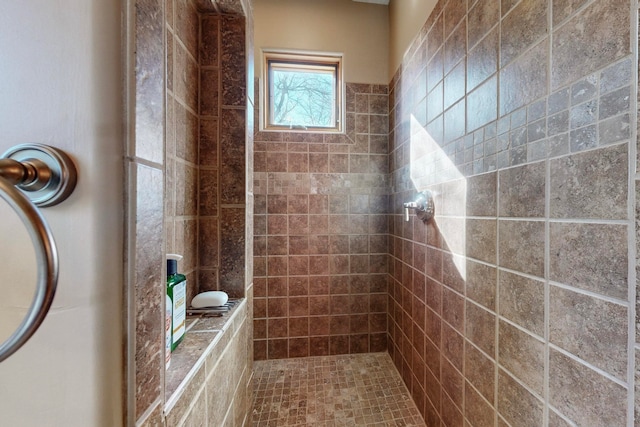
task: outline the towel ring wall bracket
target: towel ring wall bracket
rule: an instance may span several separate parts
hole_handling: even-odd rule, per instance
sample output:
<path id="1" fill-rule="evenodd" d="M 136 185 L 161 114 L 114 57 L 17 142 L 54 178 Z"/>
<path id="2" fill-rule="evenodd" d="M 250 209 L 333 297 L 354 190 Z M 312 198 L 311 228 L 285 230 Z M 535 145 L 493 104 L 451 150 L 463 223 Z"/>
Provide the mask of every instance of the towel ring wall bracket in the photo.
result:
<path id="1" fill-rule="evenodd" d="M 77 179 L 77 173 L 73 162 L 64 152 L 56 148 L 40 144 L 22 144 L 14 147 L 5 152 L 0 159 L 0 198 L 6 201 L 20 218 L 26 227 L 35 249 L 38 270 L 36 287 L 33 300 L 24 318 L 18 327 L 4 342 L 0 342 L 0 363 L 20 349 L 33 335 L 45 319 L 53 300 L 57 284 L 59 263 L 56 245 L 50 228 L 36 206 L 43 207 L 56 205 L 66 199 L 74 190 Z"/>
<path id="2" fill-rule="evenodd" d="M 77 179 L 77 172 L 71 159 L 62 150 L 42 144 L 23 144 L 11 148 L 0 157 L 0 176 L 20 188 L 34 205 L 41 207 L 53 206 L 65 200 L 74 190 Z"/>

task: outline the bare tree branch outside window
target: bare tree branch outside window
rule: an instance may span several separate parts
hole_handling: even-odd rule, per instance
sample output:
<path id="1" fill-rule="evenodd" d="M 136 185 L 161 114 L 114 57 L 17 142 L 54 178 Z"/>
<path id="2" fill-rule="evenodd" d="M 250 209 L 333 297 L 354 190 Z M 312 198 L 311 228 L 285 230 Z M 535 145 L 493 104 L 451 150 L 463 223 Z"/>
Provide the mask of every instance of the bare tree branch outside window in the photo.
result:
<path id="1" fill-rule="evenodd" d="M 272 103 L 273 124 L 287 126 L 332 127 L 334 118 L 334 83 L 333 74 L 324 72 L 277 70 L 273 69 Z"/>
<path id="2" fill-rule="evenodd" d="M 343 132 L 344 116 L 343 108 L 344 86 L 342 72 L 342 54 L 327 52 L 280 51 L 273 49 L 263 49 L 262 89 L 260 99 L 261 104 L 260 127 L 265 130 L 299 132 Z"/>

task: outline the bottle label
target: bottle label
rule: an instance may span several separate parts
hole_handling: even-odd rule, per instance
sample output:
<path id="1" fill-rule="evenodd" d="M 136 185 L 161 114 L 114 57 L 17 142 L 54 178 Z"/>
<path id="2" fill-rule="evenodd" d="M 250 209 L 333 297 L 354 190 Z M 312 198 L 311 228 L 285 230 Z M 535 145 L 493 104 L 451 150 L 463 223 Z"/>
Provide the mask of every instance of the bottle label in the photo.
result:
<path id="1" fill-rule="evenodd" d="M 185 280 L 173 286 L 173 326 L 172 341 L 174 345 L 181 339 L 185 332 L 186 310 L 186 280 Z"/>
<path id="2" fill-rule="evenodd" d="M 166 299 L 165 327 L 165 364 L 166 368 L 169 368 L 171 359 L 172 331 L 172 300 L 167 294 Z"/>

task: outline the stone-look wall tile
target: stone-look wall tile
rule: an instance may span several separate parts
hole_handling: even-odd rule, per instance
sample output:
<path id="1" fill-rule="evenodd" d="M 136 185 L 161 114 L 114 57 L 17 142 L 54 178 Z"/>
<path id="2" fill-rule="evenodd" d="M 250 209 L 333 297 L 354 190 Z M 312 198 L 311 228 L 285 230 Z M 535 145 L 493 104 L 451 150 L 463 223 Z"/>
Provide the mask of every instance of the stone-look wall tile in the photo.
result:
<path id="1" fill-rule="evenodd" d="M 499 254 L 499 262 L 500 266 L 536 276 L 543 277 L 544 271 L 544 254 L 545 226 L 544 222 L 524 221 L 507 221 L 503 220 L 498 222 L 498 236 L 500 243 L 498 250 Z"/>
<path id="2" fill-rule="evenodd" d="M 518 0 L 501 0 L 501 12 L 503 17 L 509 12 L 510 12 L 513 7 L 520 1 Z"/>
<path id="3" fill-rule="evenodd" d="M 466 61 L 461 61 L 445 77 L 444 82 L 444 109 L 447 109 L 465 95 L 465 85 L 464 85 L 466 70 Z"/>
<path id="4" fill-rule="evenodd" d="M 160 164 L 163 164 L 163 127 L 159 125 L 163 122 L 164 110 L 164 55 L 163 46 L 164 24 L 162 17 L 162 2 L 157 0 L 136 0 L 136 12 L 135 69 L 145 71 L 136 73 L 136 87 L 135 100 L 136 117 L 135 126 L 135 146 L 130 148 L 136 157 Z"/>
<path id="5" fill-rule="evenodd" d="M 443 397 L 447 398 L 443 403 L 448 400 L 450 404 L 455 405 L 459 410 L 463 405 L 464 380 L 461 374 L 448 360 L 444 359 L 441 368 L 442 380 L 441 384 L 444 392 Z"/>
<path id="6" fill-rule="evenodd" d="M 520 426 L 525 427 L 537 425 L 543 425 L 543 403 L 523 387 L 504 371 L 500 368 L 498 379 L 498 398 L 497 409 L 500 415 L 512 426 Z"/>
<path id="7" fill-rule="evenodd" d="M 548 423 L 549 427 L 569 427 L 573 424 L 571 424 L 564 419 L 558 414 L 552 410 L 549 410 Z"/>
<path id="8" fill-rule="evenodd" d="M 233 417 L 229 416 L 227 420 L 228 424 L 234 426 L 242 426 L 247 425 L 250 423 L 252 412 L 251 410 L 253 391 L 251 384 L 251 369 L 247 367 L 244 369 L 235 394 L 233 402 Z"/>
<path id="9" fill-rule="evenodd" d="M 181 216 L 195 216 L 197 213 L 197 179 L 198 173 L 196 168 L 188 164 L 181 162 L 176 162 L 176 185 L 182 184 L 182 188 L 176 190 L 176 215 Z"/>
<path id="10" fill-rule="evenodd" d="M 466 238 L 466 256 L 486 262 L 495 264 L 496 260 L 496 248 L 497 226 L 497 221 L 492 219 L 491 220 L 479 219 L 467 219 L 465 228 Z"/>
<path id="11" fill-rule="evenodd" d="M 601 121 L 599 125 L 599 134 L 600 144 L 606 145 L 630 139 L 630 118 L 629 114 L 625 114 Z"/>
<path id="12" fill-rule="evenodd" d="M 175 32 L 187 49 L 187 50 L 194 58 L 198 58 L 199 17 L 193 1 L 188 0 L 175 0 Z"/>
<path id="13" fill-rule="evenodd" d="M 175 43 L 174 58 L 174 93 L 177 99 L 194 112 L 198 112 L 198 91 L 199 67 L 196 61 L 179 43 Z"/>
<path id="14" fill-rule="evenodd" d="M 635 401 L 634 409 L 635 407 L 634 413 L 634 417 L 635 425 L 640 424 L 640 370 L 636 368 L 635 375 L 635 396 L 634 403 Z M 640 349 L 636 347 L 635 352 L 635 361 L 636 367 L 640 366 Z"/>
<path id="15" fill-rule="evenodd" d="M 219 251 L 218 220 L 211 218 L 201 218 L 199 221 L 199 226 L 200 232 L 198 245 L 199 247 L 200 267 L 217 268 L 219 264 Z"/>
<path id="16" fill-rule="evenodd" d="M 153 427 L 164 426 L 164 419 L 163 406 L 161 401 L 158 401 L 153 409 L 146 418 L 145 420 L 137 420 L 137 424 L 141 427 Z"/>
<path id="17" fill-rule="evenodd" d="M 443 291 L 443 296 L 442 319 L 450 324 L 454 328 L 460 332 L 464 332 L 464 326 L 465 322 L 464 317 L 464 309 L 465 301 L 463 297 L 456 293 L 444 288 Z"/>
<path id="18" fill-rule="evenodd" d="M 218 116 L 220 104 L 219 101 L 219 83 L 220 74 L 218 69 L 202 69 L 200 72 L 200 114 L 210 116 Z"/>
<path id="19" fill-rule="evenodd" d="M 244 208 L 221 208 L 220 227 L 220 288 L 228 292 L 230 297 L 240 297 L 244 295 L 244 281 L 245 253 L 244 249 L 245 241 L 245 212 Z"/>
<path id="20" fill-rule="evenodd" d="M 170 224 L 172 223 L 176 214 L 176 190 L 175 186 L 176 172 L 175 159 L 167 159 L 165 166 L 165 172 L 164 177 L 165 181 L 164 185 L 165 189 L 164 193 L 165 223 Z M 170 239 L 167 243 L 171 249 L 174 244 L 174 240 Z"/>
<path id="21" fill-rule="evenodd" d="M 543 40 L 524 55 L 514 61 L 500 71 L 500 90 L 499 94 L 500 102 L 500 117 L 512 112 L 521 107 L 528 104 L 545 95 L 547 88 L 547 83 L 548 79 L 546 67 L 540 67 L 539 64 L 544 64 L 548 62 L 548 54 L 547 43 Z"/>
<path id="22" fill-rule="evenodd" d="M 500 217 L 543 217 L 545 213 L 545 186 L 546 166 L 545 162 L 534 163 L 507 169 L 499 172 L 499 205 L 498 209 Z"/>
<path id="23" fill-rule="evenodd" d="M 628 148 L 627 143 L 564 157 L 550 161 L 551 178 L 550 183 L 550 215 L 554 218 L 587 218 L 610 219 L 623 219 L 627 217 L 628 170 L 627 166 Z"/>
<path id="24" fill-rule="evenodd" d="M 497 76 L 494 76 L 467 95 L 467 132 L 475 130 L 497 119 L 497 111 L 498 107 L 495 95 L 497 92 Z"/>
<path id="25" fill-rule="evenodd" d="M 222 109 L 221 125 L 221 135 L 220 146 L 221 150 L 220 189 L 220 204 L 244 204 L 246 191 L 245 181 L 246 169 L 246 150 L 244 142 L 245 136 L 245 110 L 241 109 Z"/>
<path id="26" fill-rule="evenodd" d="M 473 422 L 473 427 L 490 427 L 494 426 L 495 413 L 495 409 L 486 402 L 482 397 L 469 383 L 465 383 L 465 418 Z"/>
<path id="27" fill-rule="evenodd" d="M 495 28 L 475 46 L 468 52 L 467 61 L 467 92 L 471 91 L 486 79 L 494 74 L 498 71 L 498 63 L 499 29 Z M 492 5 L 496 3 L 486 0 L 482 0 L 476 4 L 484 3 Z"/>
<path id="28" fill-rule="evenodd" d="M 446 394 L 443 394 L 442 409 L 442 419 L 443 425 L 451 425 L 451 426 L 463 424 L 463 416 L 460 410 L 454 403 L 450 397 Z"/>
<path id="29" fill-rule="evenodd" d="M 198 163 L 198 119 L 196 115 L 192 113 L 177 102 L 174 107 L 176 133 L 175 152 L 175 157 L 191 163 Z"/>
<path id="30" fill-rule="evenodd" d="M 200 366 L 193 375 L 192 379 L 187 384 L 179 399 L 166 416 L 166 425 L 170 426 L 179 425 L 180 421 L 188 414 L 188 419 L 206 421 L 207 416 L 206 399 L 206 395 L 203 391 L 206 376 L 204 366 Z M 178 385 L 172 385 L 173 391 Z M 196 406 L 190 408 L 194 401 Z M 165 394 L 168 391 L 165 387 Z M 165 395 L 168 398 L 170 394 Z"/>
<path id="31" fill-rule="evenodd" d="M 625 86 L 633 81 L 632 78 L 632 72 L 633 66 L 631 57 L 614 64 L 605 69 L 600 76 L 600 93 L 603 94 L 608 93 L 615 89 Z"/>
<path id="32" fill-rule="evenodd" d="M 578 9 L 588 2 L 588 0 L 555 0 L 553 3 L 553 22 L 554 28 L 560 23 L 570 16 L 574 14 Z"/>
<path id="33" fill-rule="evenodd" d="M 218 171 L 214 170 L 200 169 L 199 178 L 199 205 L 198 212 L 200 216 L 218 216 Z"/>
<path id="34" fill-rule="evenodd" d="M 557 351 L 552 348 L 550 352 L 549 369 L 549 402 L 565 416 L 578 425 L 626 425 L 626 414 L 627 392 L 624 387 L 611 381 L 577 361 Z"/>
<path id="35" fill-rule="evenodd" d="M 543 282 L 538 281 L 522 276 L 501 270 L 499 273 L 499 289 L 500 301 L 499 314 L 511 321 L 541 337 L 544 337 L 544 299 L 545 291 Z"/>
<path id="36" fill-rule="evenodd" d="M 218 164 L 218 118 L 202 118 L 201 116 L 200 123 L 199 157 L 199 162 L 200 166 L 205 166 L 216 167 Z"/>
<path id="37" fill-rule="evenodd" d="M 130 164 L 131 176 L 135 177 L 135 221 L 136 225 L 135 238 L 135 329 L 135 418 L 137 419 L 161 396 L 162 380 L 161 374 L 164 370 L 164 359 L 163 342 L 164 332 L 162 318 L 157 307 L 163 307 L 164 295 L 158 291 L 158 284 L 163 282 L 161 275 L 164 263 L 164 255 L 159 248 L 163 248 L 163 233 L 157 231 L 163 229 L 163 175 L 161 170 L 142 165 Z"/>
<path id="38" fill-rule="evenodd" d="M 465 342 L 465 375 L 466 379 L 489 403 L 493 405 L 495 401 L 494 391 L 495 387 L 494 379 L 497 366 L 494 360 L 488 357 L 475 347 L 468 342 Z"/>
<path id="39" fill-rule="evenodd" d="M 486 35 L 498 22 L 500 18 L 500 6 L 498 2 L 487 0 L 481 0 L 475 2 L 472 7 L 471 3 L 468 5 L 471 6 L 468 16 L 468 34 L 469 46 L 472 47 Z M 496 42 L 493 46 L 497 46 Z"/>
<path id="40" fill-rule="evenodd" d="M 628 26 L 616 24 L 622 22 L 629 22 L 630 9 L 626 0 L 613 0 L 609 1 L 599 0 L 589 6 L 581 13 L 572 18 L 569 22 L 554 30 L 552 52 L 552 87 L 556 89 L 561 87 L 578 77 L 586 75 L 630 53 L 630 34 Z M 585 31 L 589 31 L 589 38 L 584 37 Z"/>
<path id="41" fill-rule="evenodd" d="M 550 342 L 579 357 L 589 363 L 623 380 L 626 378 L 627 366 L 627 311 L 626 307 L 560 288 L 552 286 L 550 292 L 549 333 Z"/>
<path id="42" fill-rule="evenodd" d="M 165 56 L 166 66 L 166 81 L 167 101 L 173 100 L 172 92 L 173 94 L 174 68 L 174 37 L 172 32 L 167 28 L 166 35 L 166 52 Z M 166 125 L 168 130 L 170 123 L 168 112 L 167 113 L 167 121 Z M 165 141 L 165 146 L 166 148 L 167 141 Z M 172 1 L 168 1 L 167 3 L 172 3 Z"/>
<path id="43" fill-rule="evenodd" d="M 630 107 L 631 91 L 629 86 L 627 86 L 610 93 L 601 96 L 598 103 L 598 118 L 601 120 L 606 119 L 611 117 L 628 111 Z"/>
<path id="44" fill-rule="evenodd" d="M 243 357 L 246 352 L 244 340 L 242 340 L 243 334 L 248 332 L 248 327 L 246 321 L 238 333 L 231 340 L 228 345 L 225 352 L 221 355 L 215 364 L 211 366 L 207 365 L 207 370 L 208 374 L 206 386 L 207 404 L 208 417 L 210 425 L 217 423 L 229 416 L 233 416 L 233 411 L 229 410 L 233 402 L 234 392 L 238 386 L 242 378 L 242 373 L 247 362 L 246 357 Z"/>
<path id="45" fill-rule="evenodd" d="M 541 396 L 543 395 L 545 354 L 544 348 L 545 346 L 544 342 L 524 332 L 504 321 L 500 321 L 499 326 L 498 349 L 498 361 L 503 368 L 507 370 L 530 388 Z"/>
<path id="46" fill-rule="evenodd" d="M 220 19 L 218 15 L 203 14 L 201 17 L 201 37 L 199 45 L 200 51 L 200 65 L 204 66 L 219 67 L 219 52 L 218 48 Z"/>
<path id="47" fill-rule="evenodd" d="M 174 112 L 176 137 L 175 146 L 175 156 L 180 159 L 184 160 L 191 163 L 197 163 L 198 147 L 198 117 L 181 104 L 176 102 L 174 105 Z"/>
<path id="48" fill-rule="evenodd" d="M 543 0 L 526 0 L 519 3 L 513 11 L 502 20 L 501 29 L 501 47 L 500 56 L 501 66 L 503 67 L 521 54 L 547 34 L 547 6 L 548 2 Z"/>
<path id="49" fill-rule="evenodd" d="M 466 180 L 467 191 L 466 196 L 466 215 L 473 216 L 496 216 L 497 180 L 497 174 L 493 172 L 491 173 L 477 175 L 470 177 Z"/>
<path id="50" fill-rule="evenodd" d="M 432 15 L 437 17 L 433 25 L 426 36 L 429 41 L 427 44 L 427 59 L 431 59 L 438 50 L 443 46 L 444 42 L 444 13 L 437 14 L 435 10 Z"/>
<path id="51" fill-rule="evenodd" d="M 549 276 L 551 280 L 623 300 L 627 300 L 627 277 L 628 273 L 627 254 L 627 227 L 623 225 L 552 223 L 550 227 L 550 269 Z"/>
<path id="52" fill-rule="evenodd" d="M 443 9 L 444 17 L 444 23 L 445 39 L 449 35 L 458 24 L 465 16 L 467 11 L 467 6 L 465 0 L 452 0 L 447 2 Z"/>
<path id="53" fill-rule="evenodd" d="M 598 105 L 595 100 L 591 100 L 577 106 L 571 108 L 570 115 L 570 129 L 574 129 L 580 127 L 592 124 L 595 122 L 596 114 L 596 109 Z"/>
<path id="54" fill-rule="evenodd" d="M 462 59 L 465 57 L 467 48 L 466 27 L 466 17 L 447 38 L 444 47 L 444 71 L 445 75 Z M 450 3 L 454 3 L 461 0 L 455 0 Z M 445 24 L 446 26 L 446 19 Z"/>
<path id="55" fill-rule="evenodd" d="M 432 120 L 442 112 L 443 82 L 443 49 L 440 49 L 434 58 L 432 59 L 427 68 L 427 79 L 428 99 L 427 117 L 428 121 Z M 434 101 L 430 98 L 432 93 L 435 93 L 436 100 L 439 99 L 439 103 Z M 439 105 L 439 112 L 437 109 Z"/>
<path id="56" fill-rule="evenodd" d="M 222 105 L 227 106 L 233 106 L 246 107 L 246 77 L 247 69 L 245 43 L 245 18 L 241 16 L 224 15 L 221 19 L 221 42 L 222 49 L 220 57 L 222 72 Z"/>
<path id="57" fill-rule="evenodd" d="M 466 305 L 465 328 L 465 335 L 468 340 L 477 346 L 488 355 L 493 355 L 495 350 L 496 318 L 494 314 L 467 301 Z"/>
<path id="58" fill-rule="evenodd" d="M 463 136 L 465 132 L 465 127 L 466 105 L 465 100 L 461 100 L 444 113 L 444 142 L 449 143 Z"/>
<path id="59" fill-rule="evenodd" d="M 197 265 L 197 240 L 198 236 L 197 229 L 197 219 L 186 219 L 182 218 L 175 221 L 175 244 L 173 249 L 175 249 L 176 253 L 183 255 L 183 259 L 178 267 L 184 274 L 191 274 Z"/>
<path id="60" fill-rule="evenodd" d="M 467 260 L 466 269 L 466 296 L 490 310 L 495 311 L 496 294 L 497 286 L 497 269 L 494 267 Z"/>
<path id="61" fill-rule="evenodd" d="M 478 237 L 483 241 L 479 242 L 469 242 L 465 233 L 465 220 L 454 217 L 443 217 L 436 220 L 439 224 L 440 230 L 446 241 L 446 245 L 445 249 L 455 254 L 463 255 L 468 250 L 467 246 L 472 245 L 475 252 L 482 254 L 490 251 L 490 244 L 492 243 L 489 238 L 482 236 L 485 232 L 480 226 L 475 223 L 466 225 L 471 227 L 475 226 L 474 230 L 478 233 Z M 484 221 L 484 223 L 489 224 L 491 220 L 475 220 L 478 221 Z"/>

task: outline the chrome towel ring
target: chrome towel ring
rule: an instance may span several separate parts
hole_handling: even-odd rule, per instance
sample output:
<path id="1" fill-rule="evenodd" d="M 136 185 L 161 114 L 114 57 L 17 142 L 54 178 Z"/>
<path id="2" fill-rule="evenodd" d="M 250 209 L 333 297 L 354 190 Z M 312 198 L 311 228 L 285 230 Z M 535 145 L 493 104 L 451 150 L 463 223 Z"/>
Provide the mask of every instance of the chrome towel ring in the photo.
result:
<path id="1" fill-rule="evenodd" d="M 57 285 L 58 273 L 58 255 L 54 239 L 49 227 L 35 205 L 43 207 L 52 206 L 64 200 L 73 192 L 77 179 L 76 169 L 70 158 L 62 151 L 56 148 L 40 144 L 24 144 L 12 148 L 3 154 L 0 160 L 0 198 L 4 199 L 16 212 L 27 228 L 31 239 L 36 249 L 36 257 L 38 266 L 37 285 L 34 298 L 25 317 L 19 326 L 4 342 L 0 343 L 0 363 L 12 355 L 30 339 L 42 323 L 53 301 Z"/>

